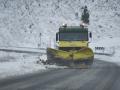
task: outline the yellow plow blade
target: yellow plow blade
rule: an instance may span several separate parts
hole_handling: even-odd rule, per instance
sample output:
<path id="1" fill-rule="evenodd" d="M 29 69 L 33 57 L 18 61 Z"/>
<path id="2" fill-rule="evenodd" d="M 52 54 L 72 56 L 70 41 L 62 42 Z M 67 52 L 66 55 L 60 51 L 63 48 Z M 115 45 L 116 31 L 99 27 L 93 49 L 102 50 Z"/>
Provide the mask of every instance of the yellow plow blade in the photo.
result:
<path id="1" fill-rule="evenodd" d="M 50 48 L 47 49 L 47 53 L 48 61 L 51 62 L 55 62 L 59 64 L 59 63 L 68 64 L 69 63 L 70 64 L 72 62 L 76 64 L 81 63 L 79 62 L 85 63 L 89 63 L 87 62 L 92 63 L 93 61 L 94 55 L 92 50 L 90 48 L 86 47 L 83 48 L 79 50 L 74 50 L 68 51 L 58 50 Z"/>

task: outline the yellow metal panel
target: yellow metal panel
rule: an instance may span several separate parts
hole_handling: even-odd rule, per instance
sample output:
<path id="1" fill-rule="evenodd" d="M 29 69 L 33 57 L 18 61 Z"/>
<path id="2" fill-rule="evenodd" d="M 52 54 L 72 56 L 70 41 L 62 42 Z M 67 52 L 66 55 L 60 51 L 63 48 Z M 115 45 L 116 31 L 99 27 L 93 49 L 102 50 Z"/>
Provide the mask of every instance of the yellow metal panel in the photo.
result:
<path id="1" fill-rule="evenodd" d="M 74 58 L 72 59 L 76 60 L 80 60 L 92 58 L 94 56 L 93 51 L 89 48 L 81 48 L 83 49 L 79 50 L 78 51 L 74 53 Z"/>
<path id="2" fill-rule="evenodd" d="M 80 50 L 70 51 L 66 51 L 51 49 L 48 50 L 51 51 L 51 52 L 55 58 L 60 58 L 64 60 L 70 60 L 77 61 L 75 60 L 80 61 L 82 61 L 86 59 L 91 60 L 90 58 L 94 57 L 93 51 L 89 48 L 83 48 Z M 72 54 L 73 57 L 71 57 Z"/>
<path id="3" fill-rule="evenodd" d="M 59 47 L 87 47 L 88 45 L 88 41 L 59 41 Z"/>

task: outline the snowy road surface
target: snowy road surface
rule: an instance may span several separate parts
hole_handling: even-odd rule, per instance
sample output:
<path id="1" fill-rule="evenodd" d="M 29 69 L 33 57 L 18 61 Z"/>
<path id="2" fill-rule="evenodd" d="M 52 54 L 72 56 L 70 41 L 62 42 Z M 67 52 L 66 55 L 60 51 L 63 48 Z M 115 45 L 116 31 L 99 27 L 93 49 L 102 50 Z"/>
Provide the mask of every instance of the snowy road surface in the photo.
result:
<path id="1" fill-rule="evenodd" d="M 30 75 L 16 77 L 4 80 L 0 80 L 0 90 L 120 90 L 120 67 L 115 64 L 114 64 L 107 62 L 96 60 L 93 66 L 89 69 L 54 69 L 50 70 L 40 73 L 38 73 Z"/>

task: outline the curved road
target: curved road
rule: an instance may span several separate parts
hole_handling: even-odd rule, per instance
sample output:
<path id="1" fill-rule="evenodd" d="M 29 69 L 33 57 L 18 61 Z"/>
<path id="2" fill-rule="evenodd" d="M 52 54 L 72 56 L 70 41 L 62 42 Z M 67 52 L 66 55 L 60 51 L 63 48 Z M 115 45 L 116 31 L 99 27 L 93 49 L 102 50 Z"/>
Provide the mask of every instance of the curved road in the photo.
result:
<path id="1" fill-rule="evenodd" d="M 114 64 L 102 61 L 96 60 L 93 65 L 90 69 L 60 69 L 50 70 L 42 73 L 38 73 L 29 75 L 16 77 L 3 80 L 0 80 L 0 90 L 120 90 L 120 70 L 119 66 L 118 66 Z"/>

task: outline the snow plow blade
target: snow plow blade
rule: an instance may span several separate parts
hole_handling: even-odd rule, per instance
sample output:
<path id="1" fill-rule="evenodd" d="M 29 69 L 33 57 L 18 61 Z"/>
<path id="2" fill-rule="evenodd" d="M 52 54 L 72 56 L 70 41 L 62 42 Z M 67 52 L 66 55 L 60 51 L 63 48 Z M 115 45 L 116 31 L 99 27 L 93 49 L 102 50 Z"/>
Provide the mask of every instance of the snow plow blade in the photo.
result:
<path id="1" fill-rule="evenodd" d="M 71 67 L 79 67 L 84 65 L 82 64 L 87 65 L 92 65 L 94 57 L 94 53 L 93 52 L 90 48 L 86 47 L 83 48 L 79 50 L 74 50 L 68 51 L 58 50 L 50 48 L 47 48 L 47 60 L 48 58 L 47 63 L 50 64 L 54 64 L 54 63 L 58 65 L 63 65 Z"/>

